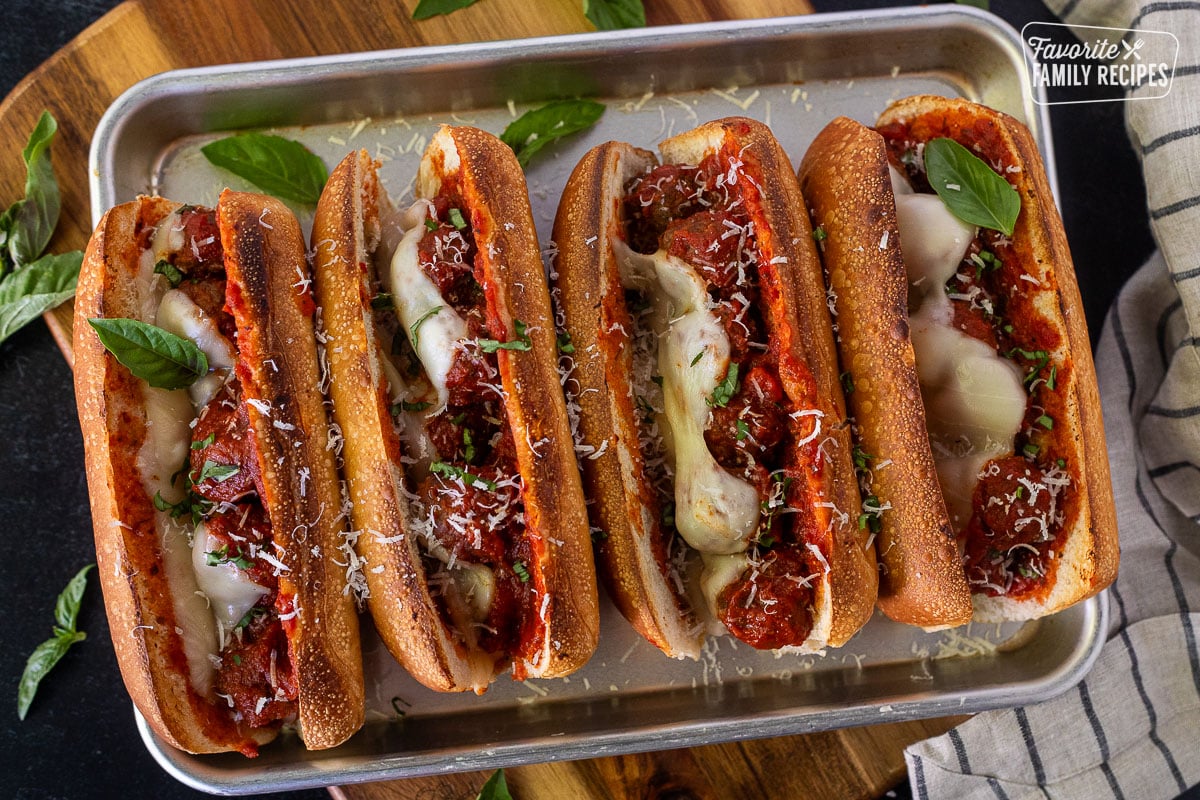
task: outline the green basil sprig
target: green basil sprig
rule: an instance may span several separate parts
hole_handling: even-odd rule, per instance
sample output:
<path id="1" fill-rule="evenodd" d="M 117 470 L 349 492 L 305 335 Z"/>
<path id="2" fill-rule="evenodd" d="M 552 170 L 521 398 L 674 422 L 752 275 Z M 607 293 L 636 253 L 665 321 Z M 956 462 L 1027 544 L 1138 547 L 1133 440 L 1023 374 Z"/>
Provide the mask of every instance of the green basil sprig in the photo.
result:
<path id="1" fill-rule="evenodd" d="M 42 256 L 57 224 L 61 208 L 60 194 L 50 157 L 50 146 L 57 130 L 56 120 L 47 112 L 43 112 L 30 137 L 22 155 L 26 166 L 25 196 L 8 207 L 0 216 L 0 343 L 33 319 L 71 298 L 74 294 L 82 259 L 82 252 Z"/>
<path id="2" fill-rule="evenodd" d="M 193 342 L 150 324 L 127 318 L 92 318 L 87 321 L 96 331 L 102 343 L 120 363 L 127 367 L 135 376 L 144 380 L 152 387 L 167 389 L 185 388 L 207 373 L 209 367 L 207 357 Z"/>
<path id="3" fill-rule="evenodd" d="M 315 205 L 328 178 L 327 168 L 321 159 L 298 142 L 278 136 L 251 132 L 240 134 L 211 142 L 202 147 L 201 151 L 210 162 L 229 171 L 250 182 L 264 191 L 282 199 L 310 205 Z"/>
<path id="4" fill-rule="evenodd" d="M 967 223 L 999 231 L 1008 236 L 1012 235 L 1020 209 L 1020 196 L 1012 186 L 978 157 L 954 140 L 947 138 L 936 138 L 925 144 L 924 155 L 927 175 L 930 185 L 955 216 Z"/>
<path id="5" fill-rule="evenodd" d="M 17 710 L 19 719 L 24 720 L 41 681 L 58 662 L 73 644 L 86 639 L 86 634 L 76 629 L 78 615 L 87 580 L 87 573 L 96 565 L 90 564 L 80 570 L 70 581 L 57 599 L 55 609 L 55 623 L 52 637 L 38 646 L 30 656 L 20 680 L 18 690 Z"/>
<path id="6" fill-rule="evenodd" d="M 596 101 L 582 99 L 555 101 L 528 111 L 508 125 L 501 135 L 501 140 L 513 149 L 522 167 L 526 167 L 533 156 L 552 141 L 584 130 L 594 125 L 603 114 L 605 107 Z"/>
<path id="7" fill-rule="evenodd" d="M 412 19 L 417 20 L 424 20 L 439 15 L 445 15 L 475 4 L 479 0 L 420 0 L 413 12 Z"/>
<path id="8" fill-rule="evenodd" d="M 645 27 L 646 23 L 645 11 L 643 0 L 583 0 L 583 10 L 588 19 L 593 23 L 598 30 L 614 30 L 626 28 Z"/>
<path id="9" fill-rule="evenodd" d="M 513 800 L 512 796 L 507 786 L 505 775 L 503 769 L 497 769 L 484 785 L 477 796 L 476 800 Z"/>

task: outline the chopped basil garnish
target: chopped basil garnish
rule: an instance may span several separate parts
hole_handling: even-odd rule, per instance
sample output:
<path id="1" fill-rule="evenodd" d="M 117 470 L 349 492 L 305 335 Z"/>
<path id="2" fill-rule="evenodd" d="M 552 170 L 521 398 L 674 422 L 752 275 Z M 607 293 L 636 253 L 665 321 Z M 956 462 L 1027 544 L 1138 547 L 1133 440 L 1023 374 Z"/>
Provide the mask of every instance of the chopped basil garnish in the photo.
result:
<path id="1" fill-rule="evenodd" d="M 853 393 L 855 389 L 852 374 L 848 371 L 840 373 L 840 378 L 844 394 L 849 394 Z"/>
<path id="2" fill-rule="evenodd" d="M 739 386 L 738 381 L 738 367 L 737 363 L 731 363 L 728 368 L 727 373 L 723 381 L 718 384 L 706 401 L 710 407 L 726 407 L 736 394 Z"/>
<path id="3" fill-rule="evenodd" d="M 448 217 L 450 222 L 456 229 L 460 231 L 467 228 L 467 224 L 459 208 L 450 208 L 448 212 Z"/>
<path id="4" fill-rule="evenodd" d="M 55 607 L 55 624 L 52 629 L 53 636 L 36 647 L 28 658 L 18 686 L 17 709 L 18 719 L 24 720 L 40 683 L 73 644 L 86 639 L 86 634 L 76 629 L 77 619 L 87 582 L 87 573 L 96 565 L 90 564 L 80 570 L 68 583 L 66 587 L 58 596 Z"/>
<path id="5" fill-rule="evenodd" d="M 861 470 L 868 470 L 872 456 L 867 453 L 861 446 L 855 446 L 852 451 L 852 456 L 855 467 Z"/>
<path id="6" fill-rule="evenodd" d="M 1032 443 L 1028 443 L 1021 449 L 1024 455 L 1029 458 L 1036 458 L 1040 451 L 1040 447 Z"/>
<path id="7" fill-rule="evenodd" d="M 370 304 L 373 310 L 390 310 L 393 306 L 393 298 L 390 293 L 380 292 L 371 298 Z"/>
<path id="8" fill-rule="evenodd" d="M 445 306 L 439 305 L 430 309 L 410 326 L 410 337 L 414 349 L 417 348 L 419 341 L 419 328 L 429 319 L 441 311 Z"/>
<path id="9" fill-rule="evenodd" d="M 663 507 L 661 514 L 661 521 L 663 525 L 669 528 L 675 528 L 675 504 L 672 502 L 668 502 Z"/>
<path id="10" fill-rule="evenodd" d="M 183 272 L 166 260 L 159 260 L 155 265 L 153 273 L 163 275 L 171 288 L 177 288 L 182 282 L 185 276 Z"/>
<path id="11" fill-rule="evenodd" d="M 231 563 L 241 569 L 245 570 L 249 569 L 253 566 L 253 562 L 242 553 L 239 548 L 232 556 L 230 553 L 229 545 L 224 545 L 216 551 L 206 551 L 205 553 L 207 566 L 214 566 Z"/>
<path id="12" fill-rule="evenodd" d="M 1053 418 L 1044 414 L 1037 418 L 1036 423 L 1040 425 L 1047 430 L 1051 430 L 1053 427 Z"/>
<path id="13" fill-rule="evenodd" d="M 190 446 L 190 450 L 202 450 L 212 445 L 215 441 L 215 433 L 211 433 L 202 440 L 193 441 Z"/>
<path id="14" fill-rule="evenodd" d="M 92 318 L 87 321 L 95 330 L 101 342 L 119 362 L 128 368 L 135 376 L 144 380 L 152 387 L 168 389 L 180 389 L 190 385 L 207 373 L 209 367 L 207 357 L 192 341 L 138 320 L 123 318 Z"/>
<path id="15" fill-rule="evenodd" d="M 256 619 L 267 615 L 267 610 L 259 606 L 254 606 L 247 611 L 235 626 L 235 629 L 243 629 L 250 625 Z"/>
<path id="16" fill-rule="evenodd" d="M 701 350 L 703 351 L 698 352 L 692 360 L 690 365 L 694 366 L 701 360 L 703 356 L 705 351 Z"/>
<path id="17" fill-rule="evenodd" d="M 462 435 L 464 450 L 464 460 L 469 464 L 474 461 L 476 453 L 470 430 L 467 428 L 462 428 Z"/>
<path id="18" fill-rule="evenodd" d="M 924 154 L 927 177 L 930 185 L 954 215 L 965 222 L 999 231 L 1011 237 L 1020 211 L 1020 196 L 1012 186 L 978 157 L 954 140 L 942 137 L 933 139 L 926 143 Z"/>
<path id="19" fill-rule="evenodd" d="M 425 227 L 430 231 L 436 231 L 439 226 L 438 222 L 432 218 L 426 218 L 424 221 Z"/>
<path id="20" fill-rule="evenodd" d="M 740 418 L 736 420 L 736 427 L 737 431 L 736 436 L 737 441 L 744 441 L 749 435 L 749 427 L 744 419 Z"/>
<path id="21" fill-rule="evenodd" d="M 458 479 L 477 488 L 485 488 L 491 491 L 496 490 L 497 484 L 491 480 L 475 475 L 464 469 L 441 461 L 435 461 L 430 466 L 430 472 L 452 479 Z"/>
<path id="22" fill-rule="evenodd" d="M 518 560 L 513 563 L 513 572 L 515 573 L 522 583 L 528 582 L 531 576 L 523 562 Z"/>
<path id="23" fill-rule="evenodd" d="M 819 244 L 824 242 L 827 238 L 827 234 L 823 226 L 817 226 L 812 231 L 812 239 Z"/>
<path id="24" fill-rule="evenodd" d="M 569 332 L 563 332 L 558 335 L 556 340 L 558 351 L 563 354 L 573 354 L 575 351 L 575 347 L 571 339 Z"/>
<path id="25" fill-rule="evenodd" d="M 328 178 L 328 171 L 321 159 L 298 142 L 278 136 L 251 132 L 220 139 L 203 146 L 200 150 L 210 162 L 235 174 L 267 192 L 282 199 L 309 205 L 315 205 Z"/>
<path id="26" fill-rule="evenodd" d="M 233 477 L 239 473 L 239 468 L 234 465 L 223 464 L 210 460 L 206 460 L 203 465 L 199 474 L 193 481 L 193 484 L 198 484 L 211 479 L 214 483 L 221 483 Z"/>
<path id="27" fill-rule="evenodd" d="M 527 324 L 517 319 L 514 323 L 517 338 L 506 342 L 490 339 L 482 339 L 476 340 L 480 348 L 484 353 L 494 353 L 499 350 L 530 351 L 532 346 L 531 340 L 527 333 Z"/>

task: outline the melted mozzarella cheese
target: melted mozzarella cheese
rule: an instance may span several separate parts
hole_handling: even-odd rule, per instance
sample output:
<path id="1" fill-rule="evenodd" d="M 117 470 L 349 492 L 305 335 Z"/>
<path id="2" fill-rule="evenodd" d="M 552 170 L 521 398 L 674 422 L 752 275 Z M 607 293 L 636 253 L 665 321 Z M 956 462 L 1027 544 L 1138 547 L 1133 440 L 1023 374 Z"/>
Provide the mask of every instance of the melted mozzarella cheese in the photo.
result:
<path id="1" fill-rule="evenodd" d="M 954 217 L 936 194 L 908 194 L 896 196 L 897 220 L 905 263 L 910 283 L 921 289 L 925 295 L 944 294 L 942 287 L 955 273 L 976 235 L 976 228 Z"/>
<path id="2" fill-rule="evenodd" d="M 163 568 L 172 591 L 172 602 L 177 625 L 182 632 L 184 652 L 192 685 L 203 695 L 209 692 L 213 682 L 214 669 L 210 656 L 218 651 L 218 639 L 213 617 L 199 588 L 192 566 L 188 531 L 166 512 L 155 511 L 155 525 L 160 537 Z M 188 457 L 191 430 L 190 423 L 195 414 L 187 393 L 181 390 L 169 391 L 142 385 L 143 405 L 146 415 L 146 437 L 138 454 L 137 467 L 148 496 L 160 495 L 169 504 L 183 499 L 183 491 L 171 478 Z"/>
<path id="3" fill-rule="evenodd" d="M 172 601 L 177 627 L 183 640 L 184 654 L 188 665 L 191 684 L 201 695 L 208 695 L 211 690 L 215 673 L 212 657 L 220 651 L 216 625 L 206 597 L 201 591 L 192 564 L 192 551 L 186 529 L 164 512 L 156 512 L 156 522 L 160 535 L 163 567 L 168 584 L 172 587 Z"/>
<path id="4" fill-rule="evenodd" d="M 171 479 L 188 458 L 191 436 L 190 424 L 196 414 L 186 392 L 179 390 L 169 391 L 142 384 L 143 405 L 146 416 L 146 436 L 138 454 L 137 465 L 147 494 L 152 497 L 158 492 L 167 502 L 178 502 L 182 497 L 182 492 Z"/>
<path id="5" fill-rule="evenodd" d="M 902 194 L 896 197 L 897 218 L 904 258 L 910 284 L 911 335 L 936 467 L 952 524 L 959 529 L 968 522 L 972 513 L 973 492 L 981 469 L 991 458 L 1011 452 L 1025 413 L 1026 398 L 1020 370 L 991 346 L 953 327 L 953 307 L 943 288 L 956 272 L 977 231 L 953 216 L 936 194 Z"/>
<path id="6" fill-rule="evenodd" d="M 235 348 L 220 331 L 216 321 L 197 305 L 183 292 L 175 288 L 166 292 L 160 301 L 156 317 L 156 324 L 163 329 L 192 341 L 207 357 L 211 373 L 200 378 L 187 388 L 195 409 L 202 409 L 220 389 L 229 370 L 234 368 L 237 356 Z"/>
<path id="7" fill-rule="evenodd" d="M 727 587 L 740 579 L 750 566 L 749 557 L 744 553 L 723 555 L 702 554 L 703 567 L 700 574 L 700 588 L 707 605 L 709 614 L 713 620 L 718 619 L 717 601 L 720 595 Z"/>
<path id="8" fill-rule="evenodd" d="M 447 377 L 461 343 L 468 335 L 466 322 L 442 297 L 436 285 L 420 267 L 418 245 L 426 231 L 424 224 L 425 214 L 420 214 L 420 220 L 405 232 L 395 250 L 388 274 L 390 284 L 387 288 L 392 295 L 398 316 L 437 395 L 435 413 L 446 406 L 448 400 Z M 415 204 L 423 209 L 432 209 L 428 201 L 419 201 Z M 405 221 L 410 222 L 419 215 L 408 213 Z"/>
<path id="9" fill-rule="evenodd" d="M 757 526 L 760 499 L 756 488 L 718 465 L 703 438 L 711 412 L 706 400 L 724 378 L 729 366 L 730 344 L 721 323 L 709 308 L 706 286 L 691 266 L 661 250 L 651 256 L 640 256 L 623 246 L 614 248 L 620 258 L 623 284 L 641 287 L 653 281 L 655 289 L 651 290 L 655 321 L 660 331 L 658 366 L 663 379 L 664 410 L 668 425 L 674 466 L 675 521 L 677 529 L 691 547 L 705 553 L 733 554 L 747 549 L 749 538 Z"/>
<path id="10" fill-rule="evenodd" d="M 209 536 L 205 525 L 201 523 L 196 526 L 193 537 L 192 564 L 198 585 L 210 602 L 212 613 L 224 631 L 229 632 L 234 630 L 238 623 L 270 590 L 251 581 L 246 572 L 230 562 L 208 565 L 207 554 L 218 551 L 221 546 L 220 541 Z"/>

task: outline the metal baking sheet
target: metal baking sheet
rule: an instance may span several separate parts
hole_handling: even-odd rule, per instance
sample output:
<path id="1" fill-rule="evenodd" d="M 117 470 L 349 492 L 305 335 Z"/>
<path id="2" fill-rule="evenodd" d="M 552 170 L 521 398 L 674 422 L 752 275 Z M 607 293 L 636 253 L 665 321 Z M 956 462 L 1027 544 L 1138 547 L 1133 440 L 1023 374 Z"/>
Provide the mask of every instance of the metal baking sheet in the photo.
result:
<path id="1" fill-rule="evenodd" d="M 921 92 L 965 96 L 1005 111 L 1030 125 L 1055 180 L 1045 109 L 1030 96 L 1019 35 L 997 18 L 967 7 L 943 7 L 746 21 L 226 66 L 162 74 L 136 85 L 115 102 L 98 126 L 91 152 L 93 216 L 147 191 L 189 202 L 213 204 L 221 188 L 238 180 L 210 166 L 198 150 L 205 142 L 239 129 L 264 129 L 301 140 L 332 166 L 353 148 L 364 147 L 383 162 L 384 184 L 397 203 L 410 198 L 413 175 L 427 139 L 440 122 L 471 124 L 499 133 L 520 111 L 541 101 L 583 95 L 602 100 L 608 108 L 597 128 L 548 149 L 527 171 L 535 219 L 545 250 L 560 191 L 574 163 L 595 143 L 615 138 L 653 149 L 660 140 L 710 119 L 738 113 L 767 121 L 796 163 L 818 130 L 840 113 L 870 124 L 891 99 Z M 141 723 L 144 742 L 164 768 L 189 785 L 218 794 L 252 793 L 643 751 L 982 710 L 1043 700 L 1076 684 L 1097 657 L 1108 622 L 1103 595 L 1045 620 L 1024 625 L 976 626 L 930 634 L 876 616 L 848 645 L 819 656 L 775 656 L 723 638 L 711 640 L 699 662 L 669 660 L 635 634 L 605 599 L 599 650 L 585 668 L 566 679 L 517 683 L 502 677 L 484 696 L 434 694 L 408 677 L 364 625 L 368 720 L 364 730 L 338 749 L 309 753 L 289 734 L 251 761 L 237 755 L 194 757 L 164 745 Z M 310 210 L 296 209 L 306 225 Z"/>

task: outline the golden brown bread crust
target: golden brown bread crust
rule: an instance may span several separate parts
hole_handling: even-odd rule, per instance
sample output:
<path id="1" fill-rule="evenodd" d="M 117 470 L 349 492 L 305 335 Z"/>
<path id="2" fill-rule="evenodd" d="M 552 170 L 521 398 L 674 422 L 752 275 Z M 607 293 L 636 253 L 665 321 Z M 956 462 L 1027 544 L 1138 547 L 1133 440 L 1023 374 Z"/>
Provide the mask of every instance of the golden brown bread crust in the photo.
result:
<path id="1" fill-rule="evenodd" d="M 593 148 L 578 162 L 561 195 L 553 236 L 558 250 L 554 288 L 574 350 L 569 389 L 579 406 L 577 431 L 580 443 L 599 455 L 580 459 L 595 527 L 605 532 L 595 549 L 610 598 L 636 631 L 672 658 L 699 657 L 704 632 L 687 600 L 660 571 L 650 543 L 660 532 L 662 511 L 655 494 L 644 489 L 649 481 L 638 445 L 638 431 L 630 403 L 621 403 L 615 391 L 583 391 L 583 387 L 610 387 L 627 385 L 633 370 L 628 315 L 623 304 L 605 303 L 602 298 L 622 291 L 617 263 L 611 247 L 603 245 L 621 232 L 620 198 L 626 181 L 657 162 L 652 153 L 612 141 Z"/>
<path id="2" fill-rule="evenodd" d="M 555 337 L 546 284 L 524 180 L 512 151 L 492 136 L 476 129 L 443 127 L 432 140 L 417 181 L 418 197 L 435 197 L 443 178 L 457 180 L 468 205 L 479 255 L 477 276 L 487 287 L 506 340 L 517 339 L 516 321 L 524 323 L 532 347 L 527 351 L 498 350 L 497 355 L 508 420 L 514 439 L 528 535 L 544 544 L 539 561 L 548 600 L 544 612 L 545 626 L 530 658 L 513 665 L 514 675 L 547 678 L 568 674 L 586 663 L 598 643 L 598 601 L 586 514 L 563 397 L 547 387 L 559 387 Z M 342 348 L 331 361 L 335 410 L 346 437 L 346 468 L 355 502 L 356 528 L 385 531 L 388 538 L 403 530 L 405 513 L 399 474 L 389 454 L 400 448 L 390 418 L 383 418 L 386 393 L 368 300 L 370 279 L 357 265 L 371 263 L 379 238 L 379 196 L 370 160 L 362 153 L 350 156 L 335 171 L 319 207 L 313 237 L 318 263 L 318 286 L 328 328 Z M 478 650 L 472 651 L 444 623 L 427 586 L 415 541 L 385 545 L 365 535 L 358 544 L 371 563 L 386 565 L 378 576 L 369 573 L 372 612 L 390 649 L 412 674 L 429 687 L 445 691 L 484 690 L 497 671 L 509 666 Z"/>
<path id="3" fill-rule="evenodd" d="M 970 594 L 935 471 L 908 328 L 907 281 L 899 241 L 885 145 L 877 132 L 842 116 L 821 131 L 807 150 L 799 169 L 801 188 L 815 224 L 824 231 L 821 256 L 832 297 L 842 367 L 850 374 L 854 389 L 848 396 L 861 446 L 870 459 L 868 468 L 871 491 L 885 508 L 876 544 L 881 568 L 879 606 L 891 619 L 933 630 L 967 623 L 972 615 Z M 890 240 L 891 248 L 878 244 Z"/>
<path id="4" fill-rule="evenodd" d="M 469 127 L 443 127 L 430 146 L 457 151 L 464 196 L 475 203 L 473 221 L 481 258 L 483 283 L 494 287 L 497 309 L 509 340 L 516 338 L 515 320 L 524 321 L 533 346 L 527 351 L 499 350 L 498 359 L 509 422 L 517 445 L 518 466 L 522 477 L 527 530 L 545 543 L 541 563 L 550 600 L 541 650 L 525 667 L 531 677 L 550 678 L 568 674 L 585 664 L 597 646 L 599 634 L 598 598 L 590 533 L 557 364 L 557 345 L 548 289 L 522 170 L 511 149 L 484 131 Z"/>
<path id="5" fill-rule="evenodd" d="M 326 444 L 329 435 L 313 325 L 313 309 L 303 237 L 297 219 L 284 204 L 274 198 L 225 190 L 216 206 L 229 283 L 240 288 L 242 302 L 229 304 L 238 328 L 238 378 L 247 403 L 263 480 L 263 503 L 270 518 L 275 546 L 288 569 L 280 577 L 280 593 L 295 592 L 298 613 L 288 637 L 297 678 L 300 734 L 309 750 L 335 747 L 357 731 L 364 721 L 364 690 L 358 620 L 352 595 L 345 590 L 344 570 L 336 562 L 344 528 L 336 511 L 341 505 L 336 465 Z"/>
<path id="6" fill-rule="evenodd" d="M 73 349 L 75 354 L 75 388 L 85 446 L 85 458 L 96 544 L 98 568 L 112 639 L 124 682 L 137 708 L 158 735 L 173 746 L 191 752 L 249 751 L 274 737 L 274 731 L 255 733 L 235 726 L 227 713 L 192 688 L 187 668 L 161 668 L 178 662 L 183 649 L 165 570 L 158 569 L 161 554 L 160 535 L 155 524 L 155 510 L 138 477 L 137 454 L 147 435 L 142 383 L 121 366 L 103 346 L 86 320 L 98 317 L 139 317 L 150 288 L 136 281 L 139 246 L 133 232 L 139 222 L 153 226 L 176 206 L 162 198 L 143 198 L 111 209 L 102 217 L 87 247 L 76 296 Z"/>
<path id="7" fill-rule="evenodd" d="M 1050 613 L 1098 593 L 1115 578 L 1119 557 L 1116 518 L 1096 379 L 1081 299 L 1065 235 L 1037 147 L 1025 126 L 1005 114 L 963 100 L 929 96 L 913 96 L 894 103 L 877 120 L 879 129 L 898 122 L 910 126 L 920 140 L 943 134 L 960 140 L 993 137 L 999 152 L 983 152 L 986 159 L 1014 166 L 1004 174 L 1021 196 L 1022 206 L 1012 238 L 1015 250 L 1028 271 L 1041 285 L 1058 291 L 1044 293 L 1047 302 L 1039 302 L 1038 309 L 1063 335 L 1066 343 L 1050 356 L 1070 365 L 1070 377 L 1058 390 L 1066 395 L 1066 419 L 1055 421 L 1055 427 L 1067 426 L 1072 434 L 1064 439 L 1074 448 L 1069 462 L 1079 466 L 1081 480 L 1073 481 L 1082 506 L 1061 557 L 1053 587 L 1046 597 L 1021 600 L 975 594 L 976 620 L 1028 619 Z"/>
<path id="8" fill-rule="evenodd" d="M 643 635 L 671 655 L 692 654 L 696 645 L 688 640 L 686 610 L 676 609 L 671 632 L 664 623 L 674 596 L 647 553 L 649 532 L 659 517 L 645 498 L 645 467 L 632 420 L 621 419 L 621 397 L 630 390 L 629 354 L 619 347 L 606 348 L 593 329 L 604 291 L 620 291 L 610 239 L 619 233 L 619 209 L 625 180 L 613 176 L 622 156 L 652 164 L 652 155 L 616 144 L 600 146 L 585 157 L 568 182 L 556 225 L 560 294 L 576 350 L 575 378 L 579 383 L 583 443 L 596 449 L 607 440 L 611 448 L 582 463 L 595 499 L 595 514 L 608 536 L 599 548 L 609 573 L 606 578 L 617 605 Z M 779 354 L 781 381 L 789 398 L 822 412 L 830 462 L 821 472 L 821 495 L 837 510 L 857 510 L 859 501 L 850 458 L 850 445 L 822 279 L 800 193 L 790 162 L 766 127 L 749 119 L 729 118 L 707 124 L 661 143 L 664 162 L 696 164 L 724 145 L 736 152 L 759 189 L 762 221 L 755 229 L 777 301 L 766 316 L 769 338 Z M 816 586 L 813 633 L 800 649 L 813 650 L 843 644 L 868 620 L 876 600 L 877 574 L 867 535 L 833 514 L 826 548 L 831 575 Z M 801 386 L 797 376 L 809 370 L 815 387 Z M 598 344 L 605 360 L 594 360 L 592 347 Z M 602 226 L 596 219 L 599 213 L 615 220 Z M 603 307 L 601 320 L 614 311 Z"/>

